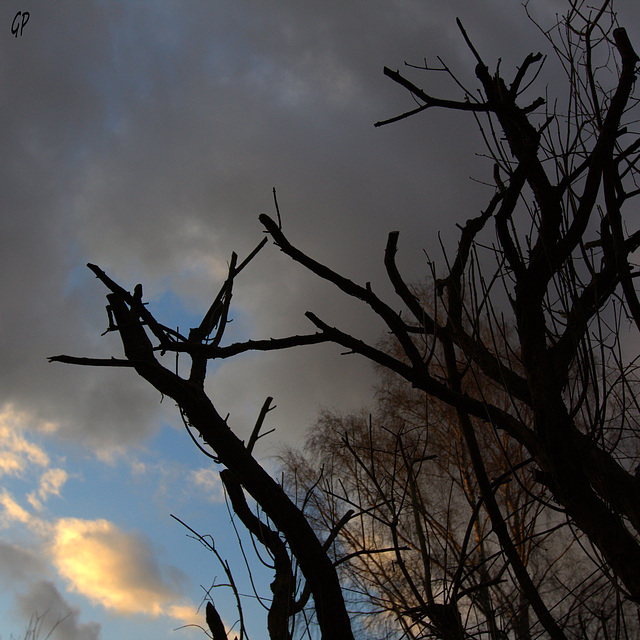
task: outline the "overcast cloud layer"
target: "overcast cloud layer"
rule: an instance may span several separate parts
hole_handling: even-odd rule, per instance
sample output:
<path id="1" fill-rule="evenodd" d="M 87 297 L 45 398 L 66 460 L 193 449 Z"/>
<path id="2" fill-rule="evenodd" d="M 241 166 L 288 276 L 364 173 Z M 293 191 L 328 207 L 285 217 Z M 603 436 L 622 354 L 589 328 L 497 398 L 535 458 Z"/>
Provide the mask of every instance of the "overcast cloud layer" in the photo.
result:
<path id="1" fill-rule="evenodd" d="M 438 230 L 449 243 L 455 240 L 454 222 L 481 206 L 481 199 L 469 211 L 464 192 L 481 193 L 466 177 L 478 170 L 467 138 L 475 130 L 469 119 L 437 115 L 375 130 L 372 123 L 410 108 L 409 96 L 382 75 L 382 68 L 440 55 L 467 80 L 474 63 L 454 24 L 459 11 L 489 61 L 501 53 L 505 66 L 517 64 L 528 49 L 517 32 L 532 33 L 520 7 L 500 2 L 431 4 L 422 2 L 324 4 L 239 2 L 61 3 L 34 6 L 22 37 L 2 37 L 2 217 L 2 384 L 5 399 L 56 425 L 60 434 L 99 447 L 123 447 L 146 438 L 159 424 L 155 397 L 126 372 L 90 371 L 43 364 L 47 354 L 119 354 L 117 341 L 97 338 L 106 326 L 102 289 L 83 265 L 94 261 L 129 288 L 141 281 L 152 304 L 170 288 L 191 311 L 202 312 L 224 276 L 231 250 L 244 255 L 263 237 L 257 214 L 273 211 L 271 188 L 277 187 L 285 229 L 299 245 L 356 280 L 382 281 L 382 253 L 388 230 L 400 229 L 402 259 L 416 278 L 427 268 L 421 250 L 438 253 Z M 276 395 L 285 429 L 304 430 L 322 401 L 357 403 L 370 381 L 364 366 L 335 359 L 336 350 L 318 349 L 320 367 L 308 367 L 312 353 L 265 359 L 255 366 L 229 365 L 215 380 L 232 417 L 247 403 L 259 405 L 267 394 Z M 236 296 L 240 335 L 270 336 L 310 330 L 303 311 L 314 309 L 331 321 L 339 317 L 342 299 L 288 262 L 271 246 L 240 282 Z M 363 316 L 349 304 L 347 326 L 355 330 Z M 344 365 L 351 382 L 346 386 L 335 371 Z M 382 327 L 366 326 L 363 334 L 375 337 Z M 422 79 L 445 86 L 438 73 Z M 7 25 L 15 7 L 3 6 Z M 267 374 L 274 387 L 259 382 Z"/>
<path id="2" fill-rule="evenodd" d="M 45 362 L 49 354 L 121 355 L 116 337 L 99 335 L 107 328 L 103 288 L 83 265 L 95 262 L 128 289 L 141 282 L 151 309 L 185 331 L 204 312 L 222 280 L 232 250 L 244 257 L 263 236 L 257 214 L 273 213 L 272 188 L 276 188 L 286 234 L 301 248 L 351 278 L 389 295 L 381 261 L 388 231 L 400 230 L 400 265 L 412 280 L 428 270 L 424 251 L 439 260 L 441 242 L 450 250 L 458 239 L 455 226 L 484 207 L 489 192 L 468 177 L 485 178 L 491 170 L 474 154 L 483 150 L 471 117 L 433 112 L 376 130 L 373 123 L 411 109 L 411 98 L 381 73 L 384 65 L 401 69 L 404 62 L 437 64 L 438 55 L 472 87 L 474 62 L 454 22 L 459 15 L 482 56 L 492 65 L 501 57 L 503 73 L 510 75 L 528 52 L 545 48 L 545 41 L 527 20 L 519 1 L 422 0 L 322 2 L 253 1 L 110 2 L 4 2 L 0 8 L 0 146 L 0 301 L 0 411 L 0 478 L 34 473 L 32 485 L 19 499 L 3 487 L 1 519 L 5 531 L 18 524 L 33 535 L 29 548 L 12 540 L 0 541 L 0 575 L 19 571 L 24 588 L 15 605 L 27 617 L 34 602 L 48 602 L 53 610 L 67 602 L 64 638 L 103 639 L 100 625 L 80 616 L 79 604 L 69 604 L 63 588 L 117 614 L 145 613 L 136 603 L 146 601 L 151 616 L 161 609 L 185 606 L 178 583 L 167 579 L 154 556 L 152 542 L 108 519 L 47 512 L 47 504 L 64 494 L 70 471 L 29 438 L 36 432 L 60 451 L 87 451 L 104 462 L 132 458 L 166 423 L 177 424 L 176 410 L 126 371 L 85 370 Z M 369 367 L 328 346 L 288 353 L 244 357 L 212 371 L 210 386 L 214 400 L 240 434 L 247 433 L 266 395 L 274 396 L 278 409 L 269 416 L 278 442 L 300 440 L 321 406 L 354 408 L 367 403 L 374 378 Z M 304 316 L 306 309 L 367 339 L 377 340 L 382 329 L 364 310 L 302 271 L 269 245 L 237 284 L 232 338 L 273 337 L 312 330 Z M 445 97 L 462 97 L 442 73 L 408 72 L 418 83 Z M 635 0 L 617 2 L 621 21 L 640 50 L 640 31 Z M 558 0 L 531 0 L 529 9 L 548 27 L 566 4 Z M 205 469 L 194 469 L 188 481 L 219 499 L 219 487 Z M 78 567 L 97 552 L 105 560 L 88 582 Z M 18 10 L 31 12 L 21 38 L 11 36 L 10 25 Z M 118 573 L 125 558 L 138 558 L 137 575 Z M 93 580 L 99 571 L 110 577 L 97 590 Z M 560 89 L 561 79 L 547 78 L 550 94 Z M 172 609 L 175 620 L 186 620 L 184 610 Z M 542 82 L 531 95 L 546 91 Z"/>

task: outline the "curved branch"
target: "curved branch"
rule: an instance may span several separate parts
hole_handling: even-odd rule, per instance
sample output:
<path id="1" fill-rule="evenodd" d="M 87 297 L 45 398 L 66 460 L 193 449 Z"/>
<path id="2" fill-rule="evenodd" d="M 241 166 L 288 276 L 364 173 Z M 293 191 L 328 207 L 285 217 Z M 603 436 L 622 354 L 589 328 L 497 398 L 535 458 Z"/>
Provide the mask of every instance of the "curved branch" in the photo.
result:
<path id="1" fill-rule="evenodd" d="M 280 249 L 287 255 L 323 279 L 334 284 L 346 294 L 361 300 L 368 304 L 372 309 L 387 325 L 402 346 L 409 360 L 416 365 L 422 362 L 422 357 L 406 330 L 405 324 L 398 314 L 373 293 L 368 283 L 366 287 L 362 287 L 306 255 L 291 244 L 273 220 L 265 214 L 260 214 L 259 219 Z"/>

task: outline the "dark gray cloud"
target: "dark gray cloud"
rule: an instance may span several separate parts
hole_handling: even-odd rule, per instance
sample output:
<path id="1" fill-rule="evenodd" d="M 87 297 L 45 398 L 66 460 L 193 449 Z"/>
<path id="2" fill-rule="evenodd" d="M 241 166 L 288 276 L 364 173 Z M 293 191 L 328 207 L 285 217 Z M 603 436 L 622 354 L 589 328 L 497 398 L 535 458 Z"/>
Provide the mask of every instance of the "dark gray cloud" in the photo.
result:
<path id="1" fill-rule="evenodd" d="M 79 622 L 80 610 L 70 606 L 52 582 L 42 580 L 31 585 L 26 593 L 18 594 L 16 598 L 19 611 L 26 620 L 31 620 L 32 629 L 40 628 L 42 633 L 34 634 L 34 637 L 48 637 L 54 640 L 99 640 L 101 636 L 101 625 L 95 622 L 83 623 Z"/>
<path id="2" fill-rule="evenodd" d="M 37 553 L 34 553 L 27 549 L 4 541 L 0 541 L 0 565 L 3 569 L 0 573 L 0 578 L 6 586 L 15 586 L 34 576 L 46 573 L 46 565 L 41 559 Z"/>
<path id="3" fill-rule="evenodd" d="M 1 402 L 13 402 L 44 420 L 59 422 L 62 434 L 98 449 L 141 443 L 171 411 L 128 372 L 92 371 L 45 364 L 45 356 L 61 352 L 101 355 L 120 352 L 116 341 L 97 337 L 106 326 L 101 287 L 82 269 L 85 261 L 97 262 L 129 287 L 140 281 L 152 302 L 168 288 L 179 292 L 190 311 L 202 311 L 218 285 L 231 249 L 245 255 L 262 236 L 256 214 L 272 211 L 271 188 L 277 186 L 286 231 L 302 247 L 359 282 L 368 281 L 388 295 L 381 260 L 388 230 L 401 230 L 399 263 L 413 279 L 427 271 L 423 250 L 438 258 L 441 240 L 451 250 L 458 236 L 454 225 L 483 208 L 489 193 L 468 176 L 482 178 L 491 170 L 473 153 L 483 149 L 473 121 L 462 114 L 430 113 L 377 130 L 372 123 L 412 108 L 408 95 L 382 75 L 382 67 L 444 59 L 464 82 L 474 87 L 473 60 L 454 22 L 459 15 L 478 49 L 491 65 L 501 56 L 503 69 L 514 70 L 528 52 L 547 46 L 518 3 L 406 0 L 384 3 L 244 2 L 46 3 L 35 5 L 22 38 L 0 37 L 0 98 L 3 110 L 0 170 L 0 300 Z M 224 365 L 212 382 L 222 407 L 247 420 L 266 393 L 275 393 L 284 434 L 310 424 L 319 404 L 356 405 L 365 400 L 371 377 L 368 367 L 336 359 L 335 350 L 321 349 Z M 382 327 L 368 322 L 366 313 L 289 263 L 270 246 L 238 285 L 238 325 L 261 337 L 308 329 L 302 313 L 309 308 L 369 339 L 378 336 Z M 406 72 L 434 92 L 459 99 L 461 93 L 442 73 Z M 528 4 L 542 24 L 551 24 L 563 1 L 539 0 Z M 622 21 L 634 19 L 634 3 L 619 2 Z M 6 3 L 1 12 L 8 25 L 18 4 Z"/>

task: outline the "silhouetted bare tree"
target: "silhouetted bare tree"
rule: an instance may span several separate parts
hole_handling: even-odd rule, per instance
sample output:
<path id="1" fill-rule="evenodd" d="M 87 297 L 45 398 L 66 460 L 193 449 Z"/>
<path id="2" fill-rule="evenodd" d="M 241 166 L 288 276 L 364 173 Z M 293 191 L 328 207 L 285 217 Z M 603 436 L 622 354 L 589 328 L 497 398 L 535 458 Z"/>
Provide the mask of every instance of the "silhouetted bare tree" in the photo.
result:
<path id="1" fill-rule="evenodd" d="M 281 349 L 330 341 L 366 358 L 453 411 L 476 490 L 502 558 L 521 596 L 551 639 L 567 637 L 526 559 L 509 504 L 495 497 L 500 478 L 492 477 L 491 455 L 481 447 L 491 433 L 501 441 L 517 477 L 518 455 L 531 462 L 539 486 L 533 493 L 537 505 L 549 499 L 591 547 L 597 565 L 623 600 L 640 604 L 640 481 L 635 475 L 637 435 L 634 358 L 626 355 L 621 333 L 640 326 L 640 303 L 635 291 L 632 256 L 640 244 L 640 231 L 628 230 L 625 214 L 640 191 L 636 182 L 640 139 L 634 132 L 633 95 L 639 61 L 624 29 L 618 27 L 609 1 L 594 9 L 576 0 L 555 29 L 544 33 L 566 70 L 568 95 L 563 109 L 541 97 L 523 102 L 543 62 L 542 54 L 529 54 L 509 80 L 499 67 L 491 71 L 460 24 L 461 31 L 475 60 L 479 91 L 465 88 L 446 66 L 462 99 L 434 97 L 398 72 L 386 68 L 384 73 L 411 93 L 418 106 L 386 123 L 438 108 L 476 118 L 484 136 L 494 178 L 487 206 L 462 224 L 459 246 L 442 268 L 433 267 L 433 302 L 426 306 L 399 273 L 395 260 L 399 233 L 390 233 L 383 263 L 400 302 L 391 304 L 306 254 L 289 239 L 278 222 L 263 214 L 259 217 L 270 238 L 285 254 L 348 295 L 365 303 L 384 322 L 398 350 L 387 350 L 329 325 L 312 312 L 306 313 L 316 332 L 305 335 L 224 345 L 233 283 L 255 252 L 240 264 L 233 255 L 227 279 L 200 325 L 184 335 L 158 322 L 142 300 L 141 286 L 129 293 L 93 264 L 90 268 L 108 289 L 109 328 L 120 333 L 125 358 L 98 359 L 57 356 L 50 360 L 77 364 L 132 368 L 161 393 L 176 400 L 186 424 L 211 448 L 213 457 L 226 468 L 225 484 L 238 517 L 272 553 L 276 577 L 270 625 L 271 638 L 286 638 L 309 593 L 323 638 L 353 638 L 353 631 L 331 546 L 339 543 L 344 515 L 326 540 L 319 539 L 306 514 L 256 460 L 252 450 L 262 424 L 262 415 L 248 444 L 242 443 L 204 390 L 207 362 L 248 351 Z M 452 591 L 452 600 L 438 600 L 427 591 L 413 595 L 442 637 L 466 637 L 458 601 L 462 591 Z M 189 356 L 192 366 L 185 377 L 163 363 L 162 354 L 177 353 Z M 405 492 L 414 512 L 419 506 L 412 496 L 413 472 L 405 459 Z M 259 523 L 246 509 L 245 491 L 262 510 Z M 399 554 L 400 570 L 409 585 L 410 569 L 403 570 Z"/>
<path id="2" fill-rule="evenodd" d="M 311 429 L 303 454 L 291 449 L 283 457 L 289 492 L 295 496 L 321 536 L 327 537 L 347 508 L 351 512 L 333 552 L 353 613 L 369 631 L 369 637 L 455 638 L 470 636 L 492 640 L 537 638 L 540 632 L 491 526 L 455 410 L 406 384 L 405 380 L 383 368 L 373 409 L 345 415 L 326 411 Z M 605 630 L 613 637 L 637 637 L 636 608 L 623 605 L 615 588 L 579 545 L 584 542 L 549 498 L 547 489 L 535 480 L 535 467 L 522 446 L 494 430 L 478 428 L 477 436 L 494 494 L 509 534 L 527 571 L 567 637 L 597 637 Z M 497 405 L 500 388 L 486 384 L 481 391 Z M 401 358 L 396 345 L 387 344 L 384 349 Z"/>

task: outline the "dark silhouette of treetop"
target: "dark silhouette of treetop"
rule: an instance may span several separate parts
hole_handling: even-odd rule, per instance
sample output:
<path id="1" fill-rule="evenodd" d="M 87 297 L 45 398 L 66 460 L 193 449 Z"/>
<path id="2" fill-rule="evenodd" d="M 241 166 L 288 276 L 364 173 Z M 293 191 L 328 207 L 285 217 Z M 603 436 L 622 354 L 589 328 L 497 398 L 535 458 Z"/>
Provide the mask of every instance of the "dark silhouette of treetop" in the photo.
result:
<path id="1" fill-rule="evenodd" d="M 467 89 L 444 61 L 438 70 L 451 78 L 452 94 L 441 97 L 428 93 L 431 68 L 408 65 L 405 73 L 385 68 L 384 73 L 414 100 L 406 112 L 376 123 L 376 127 L 419 116 L 428 128 L 431 109 L 446 109 L 452 118 L 475 118 L 485 145 L 487 200 L 459 221 L 457 249 L 438 263 L 432 260 L 422 283 L 407 282 L 396 264 L 400 232 L 389 233 L 383 263 L 396 297 L 384 301 L 369 284 L 357 284 L 296 245 L 283 228 L 276 202 L 276 217 L 258 216 L 267 235 L 243 261 L 232 254 L 228 275 L 199 326 L 184 334 L 161 323 L 144 300 L 140 284 L 131 294 L 95 265 L 88 266 L 107 288 L 108 330 L 120 334 L 125 356 L 109 359 L 55 356 L 51 362 L 130 368 L 177 405 L 191 438 L 219 465 L 229 501 L 239 520 L 270 555 L 274 576 L 267 626 L 271 639 L 311 635 L 314 622 L 325 640 L 354 638 L 356 633 L 398 638 L 637 638 L 640 597 L 640 495 L 636 358 L 623 344 L 623 334 L 640 329 L 640 310 L 633 257 L 640 244 L 633 200 L 640 194 L 636 83 L 639 58 L 608 1 L 595 8 L 576 0 L 552 29 L 540 28 L 541 41 L 565 70 L 564 96 L 544 94 L 545 55 L 530 53 L 514 71 L 486 61 L 461 23 L 458 27 L 475 66 L 476 86 Z M 285 481 L 273 479 L 253 453 L 272 404 L 267 398 L 249 440 L 243 443 L 204 389 L 208 362 L 244 353 L 285 349 L 330 342 L 378 367 L 380 391 L 370 413 L 321 416 L 305 453 L 292 452 L 284 458 Z M 327 322 L 316 309 L 305 313 L 311 329 L 305 334 L 225 342 L 234 282 L 269 241 L 308 271 L 364 305 L 387 329 L 383 340 L 372 343 Z M 214 640 L 227 638 L 214 603 L 207 604 L 207 621 Z M 189 361 L 189 373 L 180 375 L 173 365 L 176 355 Z"/>

